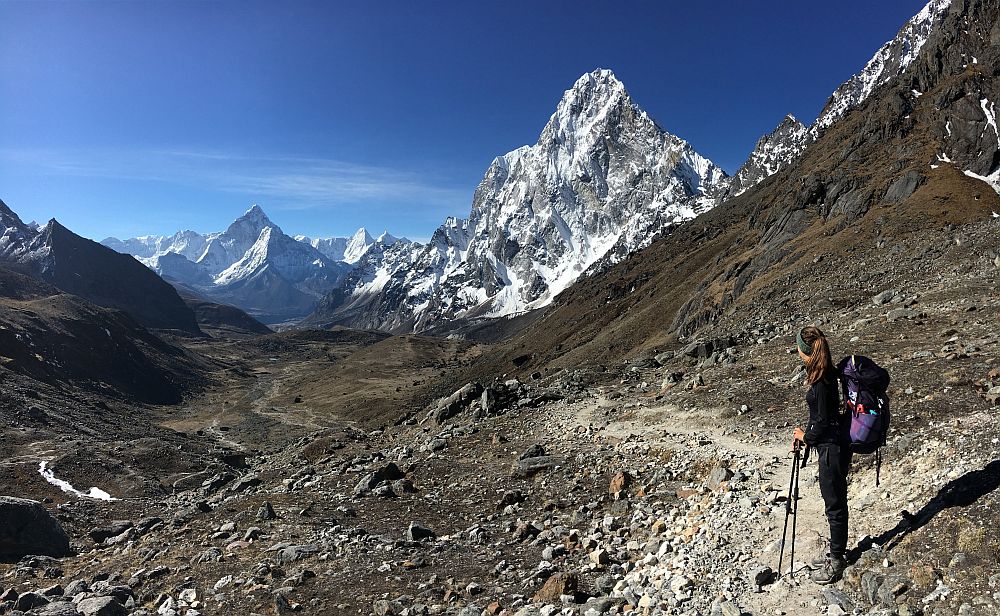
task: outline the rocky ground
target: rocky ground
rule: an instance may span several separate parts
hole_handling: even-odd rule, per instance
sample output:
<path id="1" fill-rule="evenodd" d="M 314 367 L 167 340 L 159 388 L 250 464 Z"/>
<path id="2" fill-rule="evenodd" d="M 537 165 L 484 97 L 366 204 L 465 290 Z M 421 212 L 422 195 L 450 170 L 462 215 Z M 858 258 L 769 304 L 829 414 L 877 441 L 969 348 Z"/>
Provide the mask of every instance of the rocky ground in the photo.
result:
<path id="1" fill-rule="evenodd" d="M 494 348 L 453 339 L 350 332 L 288 332 L 253 338 L 176 341 L 214 370 L 203 389 L 178 406 L 141 405 L 60 384 L 43 384 L 2 369 L 3 494 L 38 499 L 67 532 L 27 532 L 48 515 L 24 502 L 0 502 L 0 550 L 12 556 L 0 568 L 0 613 L 65 614 L 463 614 L 895 614 L 960 615 L 1000 613 L 1000 541 L 995 532 L 1000 506 L 1000 363 L 997 356 L 1000 264 L 996 218 L 941 230 L 938 242 L 903 242 L 884 236 L 878 263 L 869 248 L 840 245 L 839 267 L 800 267 L 754 292 L 756 301 L 726 314 L 692 338 L 613 362 L 590 362 L 571 369 L 533 368 L 531 358 L 481 377 Z M 827 331 L 837 356 L 851 351 L 873 357 L 892 374 L 893 425 L 878 486 L 871 456 L 855 457 L 850 482 L 852 564 L 838 584 L 824 589 L 808 581 L 808 562 L 823 551 L 826 527 L 812 463 L 802 470 L 795 559 L 777 572 L 790 472 L 787 446 L 792 427 L 804 420 L 802 373 L 793 345 L 795 328 L 813 321 Z M 38 474 L 40 462 L 84 494 L 93 485 L 120 500 L 106 501 L 64 491 Z M 806 251 L 795 258 L 822 265 L 825 254 Z"/>
<path id="2" fill-rule="evenodd" d="M 278 405 L 302 387 L 302 365 L 316 366 L 317 341 L 302 333 L 222 348 L 242 360 L 241 376 L 162 418 L 164 424 L 184 423 L 193 442 L 242 453 L 171 478 L 160 494 L 122 495 L 115 478 L 87 475 L 69 458 L 55 460 L 54 471 L 78 487 L 93 484 L 123 499 L 108 502 L 69 495 L 40 480 L 24 488 L 47 505 L 68 533 L 75 557 L 25 557 L 0 566 L 0 612 L 43 614 L 462 614 L 914 614 L 995 614 L 1000 608 L 999 544 L 995 534 L 1000 478 L 996 405 L 1000 396 L 995 330 L 1000 302 L 996 294 L 955 290 L 956 284 L 995 290 L 997 266 L 985 258 L 958 264 L 938 288 L 900 289 L 869 302 L 827 310 L 823 322 L 838 350 L 852 349 L 876 357 L 893 375 L 894 428 L 877 488 L 871 458 L 856 457 L 851 478 L 852 543 L 860 546 L 842 582 L 824 589 L 808 581 L 808 560 L 822 552 L 826 527 L 812 463 L 802 471 L 795 562 L 775 582 L 791 464 L 786 445 L 792 426 L 803 419 L 801 374 L 791 349 L 793 310 L 789 320 L 596 369 L 472 384 L 435 403 L 402 405 L 386 424 L 368 414 L 327 416 L 318 427 L 321 405 L 309 399 Z M 308 421 L 293 421 L 294 430 L 252 430 L 253 417 L 269 426 L 284 414 L 302 416 L 295 404 L 309 406 Z M 463 362 L 461 353 L 428 362 L 425 377 Z M 326 378 L 336 379 L 342 356 L 328 349 Z"/>

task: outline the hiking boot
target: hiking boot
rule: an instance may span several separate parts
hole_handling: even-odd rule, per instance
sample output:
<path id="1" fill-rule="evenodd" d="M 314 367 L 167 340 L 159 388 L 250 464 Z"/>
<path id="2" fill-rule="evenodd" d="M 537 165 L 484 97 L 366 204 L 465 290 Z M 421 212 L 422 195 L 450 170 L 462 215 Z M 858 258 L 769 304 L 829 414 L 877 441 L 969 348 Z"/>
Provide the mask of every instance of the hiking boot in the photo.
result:
<path id="1" fill-rule="evenodd" d="M 822 585 L 830 584 L 838 580 L 846 567 L 846 560 L 842 557 L 828 556 L 820 567 L 812 572 L 810 578 L 815 582 Z"/>
<path id="2" fill-rule="evenodd" d="M 819 555 L 813 558 L 809 563 L 810 569 L 818 569 L 822 567 L 831 557 L 830 553 L 826 552 Z"/>

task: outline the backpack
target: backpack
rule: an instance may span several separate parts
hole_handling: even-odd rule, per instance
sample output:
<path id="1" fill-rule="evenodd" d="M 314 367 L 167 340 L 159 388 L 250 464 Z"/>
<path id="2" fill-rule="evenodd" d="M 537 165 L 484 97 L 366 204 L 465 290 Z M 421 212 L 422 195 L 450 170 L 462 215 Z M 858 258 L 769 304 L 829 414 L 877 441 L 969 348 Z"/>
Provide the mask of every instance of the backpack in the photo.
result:
<path id="1" fill-rule="evenodd" d="M 850 435 L 852 452 L 860 454 L 876 454 L 876 485 L 879 485 L 879 477 L 881 462 L 880 448 L 885 444 L 891 418 L 889 399 L 887 392 L 890 381 L 890 377 L 887 371 L 868 358 L 860 355 L 852 355 L 841 360 L 837 367 L 841 382 L 844 396 L 844 412 L 850 415 Z"/>

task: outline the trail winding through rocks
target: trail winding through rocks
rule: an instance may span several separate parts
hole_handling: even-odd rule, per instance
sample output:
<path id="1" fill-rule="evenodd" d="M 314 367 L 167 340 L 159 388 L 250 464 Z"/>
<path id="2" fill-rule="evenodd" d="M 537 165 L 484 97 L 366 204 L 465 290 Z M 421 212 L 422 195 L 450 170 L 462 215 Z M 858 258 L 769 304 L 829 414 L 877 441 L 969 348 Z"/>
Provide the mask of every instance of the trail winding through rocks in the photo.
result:
<path id="1" fill-rule="evenodd" d="M 610 420 L 600 417 L 599 411 L 615 407 L 614 401 L 600 398 L 594 402 L 551 414 L 550 433 L 555 438 L 588 428 L 599 434 L 595 438 L 634 444 L 633 451 L 644 447 L 685 449 L 697 442 L 696 457 L 712 460 L 730 460 L 749 457 L 768 466 L 767 484 L 780 495 L 779 500 L 783 513 L 787 497 L 793 460 L 788 443 L 779 439 L 754 440 L 744 434 L 719 428 L 722 422 L 712 420 L 720 413 L 705 409 L 686 411 L 673 405 L 639 406 Z M 744 612 L 794 616 L 816 615 L 829 603 L 821 594 L 822 587 L 810 580 L 808 563 L 815 557 L 825 552 L 828 536 L 828 525 L 816 478 L 818 471 L 815 458 L 811 457 L 800 473 L 794 565 L 789 562 L 793 517 L 789 518 L 783 575 L 775 582 L 743 596 L 736 602 Z M 750 521 L 719 538 L 721 542 L 754 556 L 753 561 L 777 571 L 784 516 L 771 515 L 758 522 Z"/>

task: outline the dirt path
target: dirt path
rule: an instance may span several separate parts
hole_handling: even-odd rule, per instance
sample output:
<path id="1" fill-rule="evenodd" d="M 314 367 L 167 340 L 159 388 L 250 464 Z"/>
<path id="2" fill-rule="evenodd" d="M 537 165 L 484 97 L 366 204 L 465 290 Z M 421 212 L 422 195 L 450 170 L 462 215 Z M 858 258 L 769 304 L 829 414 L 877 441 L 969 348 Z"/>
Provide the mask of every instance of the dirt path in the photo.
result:
<path id="1" fill-rule="evenodd" d="M 570 434 L 579 427 L 596 429 L 605 437 L 617 440 L 637 439 L 658 440 L 674 447 L 688 447 L 693 437 L 703 437 L 707 454 L 720 458 L 736 453 L 779 460 L 779 464 L 772 468 L 771 484 L 784 498 L 787 494 L 793 461 L 787 444 L 777 440 L 765 441 L 751 441 L 743 434 L 722 430 L 721 410 L 701 409 L 693 412 L 680 409 L 673 405 L 640 406 L 616 419 L 607 420 L 599 416 L 599 411 L 615 406 L 616 401 L 600 398 L 594 402 L 573 407 L 552 416 L 553 434 Z M 783 561 L 785 576 L 745 600 L 742 607 L 754 614 L 782 614 L 790 616 L 815 616 L 827 602 L 821 595 L 822 587 L 809 580 L 810 571 L 806 565 L 815 557 L 824 552 L 829 535 L 828 525 L 818 485 L 816 459 L 812 458 L 800 472 L 794 570 L 790 563 L 790 548 L 794 516 L 789 519 L 788 544 Z M 726 538 L 733 544 L 742 544 L 747 551 L 758 554 L 757 561 L 777 571 L 784 518 L 782 514 L 771 518 L 768 525 L 745 528 L 746 532 Z"/>

